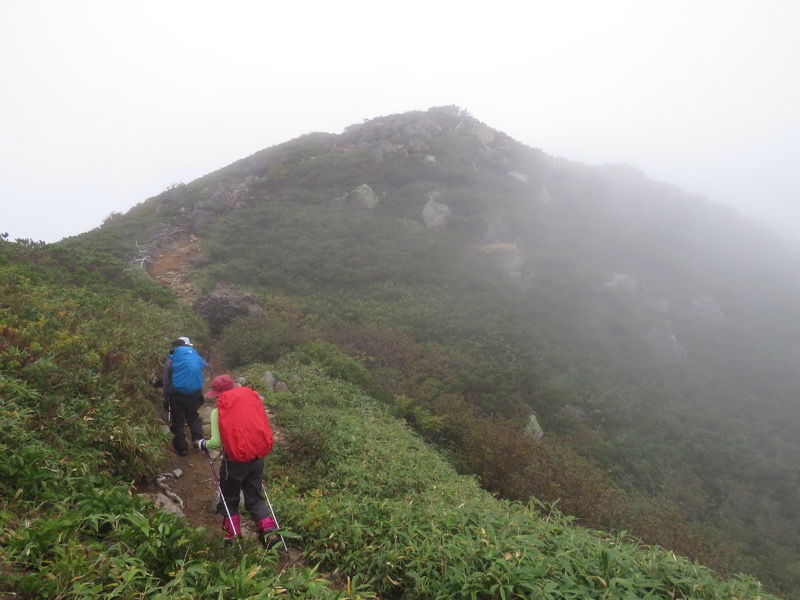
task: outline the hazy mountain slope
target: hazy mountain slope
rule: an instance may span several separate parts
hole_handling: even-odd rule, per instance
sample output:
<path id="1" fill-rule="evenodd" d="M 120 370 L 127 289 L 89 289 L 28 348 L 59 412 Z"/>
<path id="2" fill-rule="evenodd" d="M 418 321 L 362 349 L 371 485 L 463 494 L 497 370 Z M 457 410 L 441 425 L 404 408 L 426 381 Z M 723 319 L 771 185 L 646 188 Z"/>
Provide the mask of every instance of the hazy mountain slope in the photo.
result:
<path id="1" fill-rule="evenodd" d="M 446 460 L 391 414 L 391 407 L 368 396 L 353 382 L 366 377 L 364 366 L 322 342 L 303 347 L 274 365 L 252 365 L 243 375 L 276 409 L 281 432 L 266 463 L 270 493 L 280 515 L 285 538 L 301 559 L 286 561 L 277 546 L 265 552 L 251 534 L 231 547 L 224 546 L 218 530 L 197 529 L 135 493 L 162 467 L 169 438 L 153 408 L 162 402 L 149 377 L 176 333 L 190 333 L 194 341 L 209 340 L 204 324 L 167 292 L 112 257 L 60 247 L 0 242 L 0 412 L 4 421 L 0 433 L 0 591 L 7 598 L 259 598 L 270 597 L 367 600 L 371 598 L 538 597 L 674 596 L 713 600 L 771 598 L 752 577 L 724 578 L 671 552 L 642 545 L 624 536 L 593 532 L 540 505 L 504 502 L 481 490 L 473 478 L 457 476 Z M 266 368 L 292 385 L 280 394 L 265 386 Z M 196 453 L 182 460 L 186 470 L 205 468 Z"/>
<path id="2" fill-rule="evenodd" d="M 799 530 L 797 364 L 799 358 L 797 263 L 768 234 L 729 211 L 623 166 L 590 167 L 548 157 L 450 107 L 378 118 L 349 128 L 341 135 L 312 134 L 260 152 L 198 180 L 168 190 L 70 243 L 101 249 L 146 264 L 147 252 L 158 252 L 158 240 L 180 231 L 199 236 L 206 258 L 196 263 L 195 283 L 200 294 L 222 282 L 258 291 L 269 311 L 265 323 L 233 323 L 223 336 L 229 348 L 246 346 L 277 354 L 322 337 L 363 359 L 375 377 L 374 392 L 390 402 L 428 438 L 449 449 L 461 469 L 478 473 L 488 487 L 510 497 L 561 498 L 561 507 L 595 526 L 629 528 L 652 541 L 676 546 L 732 569 L 745 567 L 792 589 Z M 545 430 L 543 441 L 535 442 L 522 433 L 532 412 Z M 477 445 L 472 427 L 500 432 Z M 677 508 L 691 532 L 665 516 Z"/>

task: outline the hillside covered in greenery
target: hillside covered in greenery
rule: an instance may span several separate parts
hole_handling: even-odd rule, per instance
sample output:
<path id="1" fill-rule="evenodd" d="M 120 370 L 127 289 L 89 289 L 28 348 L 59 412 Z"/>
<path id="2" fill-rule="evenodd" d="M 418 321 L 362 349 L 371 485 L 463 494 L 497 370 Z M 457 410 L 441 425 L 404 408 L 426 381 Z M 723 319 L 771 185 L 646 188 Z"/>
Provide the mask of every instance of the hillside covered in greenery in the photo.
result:
<path id="1" fill-rule="evenodd" d="M 159 401 L 146 376 L 161 359 L 160 352 L 178 332 L 208 339 L 204 322 L 137 271 L 107 255 L 32 244 L 0 241 L 0 409 L 2 413 L 0 477 L 0 594 L 20 598 L 567 598 L 772 598 L 749 576 L 724 578 L 665 549 L 644 545 L 628 536 L 588 530 L 540 502 L 522 503 L 498 499 L 482 489 L 474 478 L 458 475 L 444 456 L 429 445 L 395 414 L 399 407 L 365 393 L 375 383 L 364 365 L 330 344 L 319 340 L 299 345 L 272 365 L 251 365 L 241 373 L 266 396 L 286 437 L 270 457 L 266 474 L 280 506 L 287 539 L 302 549 L 306 567 L 277 570 L 278 548 L 265 553 L 258 545 L 224 548 L 217 534 L 195 529 L 130 493 L 160 469 L 168 436 L 157 426 L 154 405 Z M 267 367 L 290 385 L 289 393 L 275 394 L 257 385 Z"/>
<path id="2" fill-rule="evenodd" d="M 215 336 L 227 365 L 240 370 L 280 361 L 286 376 L 316 364 L 329 376 L 358 386 L 359 399 L 404 422 L 457 472 L 474 480 L 512 512 L 556 505 L 543 513 L 575 531 L 574 524 L 604 532 L 599 538 L 627 544 L 628 534 L 653 548 L 665 548 L 724 574 L 749 573 L 788 599 L 800 588 L 800 416 L 796 367 L 800 359 L 797 261 L 765 231 L 722 208 L 622 165 L 591 167 L 555 158 L 521 144 L 452 106 L 368 120 L 339 134 L 314 133 L 262 151 L 190 183 L 174 185 L 92 231 L 49 247 L 25 250 L 53 261 L 80 286 L 97 279 L 144 304 L 162 348 L 171 335 Z M 199 244 L 203 254 L 186 265 L 196 294 L 205 295 L 224 287 L 255 293 L 266 315 L 231 320 L 213 328 L 143 276 L 154 260 L 187 239 Z M 320 469 L 332 468 L 330 432 L 323 422 L 340 398 L 331 392 L 319 398 L 330 404 L 295 452 L 320 459 L 285 472 L 293 496 L 316 495 L 319 505 L 333 493 Z M 343 565 L 349 560 L 305 530 L 308 555 Z M 167 325 L 173 310 L 182 315 L 181 328 Z M 101 358 L 123 337 L 110 335 Z M 417 597 L 399 589 L 380 597 Z M 145 352 L 154 346 L 152 337 L 138 340 Z M 125 355 L 120 368 L 138 369 Z M 119 321 L 106 329 L 119 333 Z"/>

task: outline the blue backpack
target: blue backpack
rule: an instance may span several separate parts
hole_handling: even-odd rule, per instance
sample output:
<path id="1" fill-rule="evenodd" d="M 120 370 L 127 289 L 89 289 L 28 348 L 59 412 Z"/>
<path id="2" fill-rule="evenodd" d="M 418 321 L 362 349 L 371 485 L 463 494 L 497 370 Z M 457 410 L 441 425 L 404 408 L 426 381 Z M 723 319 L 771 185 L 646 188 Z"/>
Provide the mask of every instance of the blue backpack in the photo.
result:
<path id="1" fill-rule="evenodd" d="M 203 369 L 208 366 L 196 350 L 190 346 L 179 346 L 175 350 L 172 356 L 172 386 L 175 391 L 182 394 L 192 394 L 203 389 L 204 377 Z"/>

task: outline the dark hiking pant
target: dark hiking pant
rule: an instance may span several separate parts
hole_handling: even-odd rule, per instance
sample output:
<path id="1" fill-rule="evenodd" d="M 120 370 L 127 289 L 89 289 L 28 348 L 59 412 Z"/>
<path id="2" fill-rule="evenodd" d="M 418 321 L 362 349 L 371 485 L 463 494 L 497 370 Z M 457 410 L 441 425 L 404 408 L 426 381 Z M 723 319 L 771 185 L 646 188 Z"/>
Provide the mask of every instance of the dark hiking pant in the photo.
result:
<path id="1" fill-rule="evenodd" d="M 188 443 L 186 439 L 184 427 L 188 424 L 193 442 L 204 438 L 202 424 L 197 410 L 202 402 L 202 390 L 191 394 L 174 393 L 170 398 L 171 414 L 171 424 L 170 429 L 173 435 L 173 447 L 180 452 L 188 452 Z"/>
<path id="2" fill-rule="evenodd" d="M 223 457 L 220 469 L 220 485 L 222 496 L 217 505 L 217 511 L 221 516 L 227 517 L 225 503 L 231 515 L 235 515 L 238 511 L 240 500 L 240 490 L 243 494 L 246 509 L 256 524 L 270 515 L 262 493 L 262 482 L 264 462 L 262 458 L 243 463 L 235 462 Z"/>

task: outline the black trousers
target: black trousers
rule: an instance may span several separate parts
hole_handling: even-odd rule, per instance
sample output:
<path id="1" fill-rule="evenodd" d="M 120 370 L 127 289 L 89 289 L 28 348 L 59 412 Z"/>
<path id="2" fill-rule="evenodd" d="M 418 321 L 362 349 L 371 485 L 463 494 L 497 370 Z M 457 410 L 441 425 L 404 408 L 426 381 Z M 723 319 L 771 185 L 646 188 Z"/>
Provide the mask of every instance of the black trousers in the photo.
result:
<path id="1" fill-rule="evenodd" d="M 197 441 L 204 437 L 201 420 L 197 411 L 203 401 L 202 390 L 191 394 L 181 394 L 176 392 L 169 398 L 171 410 L 171 424 L 170 429 L 173 435 L 173 445 L 177 451 L 188 451 L 188 444 L 185 434 L 185 427 L 188 423 L 192 441 Z"/>
<path id="2" fill-rule="evenodd" d="M 243 494 L 246 509 L 255 523 L 259 522 L 270 515 L 262 493 L 262 482 L 264 463 L 263 458 L 241 463 L 232 461 L 224 457 L 220 469 L 220 484 L 222 496 L 217 506 L 217 512 L 223 516 L 227 516 L 225 503 L 232 516 L 238 512 L 240 500 L 240 490 Z"/>

